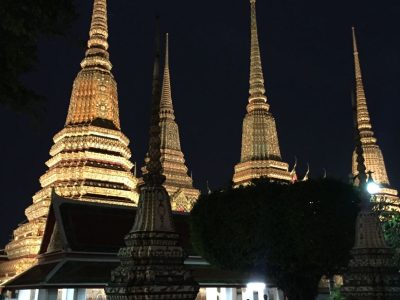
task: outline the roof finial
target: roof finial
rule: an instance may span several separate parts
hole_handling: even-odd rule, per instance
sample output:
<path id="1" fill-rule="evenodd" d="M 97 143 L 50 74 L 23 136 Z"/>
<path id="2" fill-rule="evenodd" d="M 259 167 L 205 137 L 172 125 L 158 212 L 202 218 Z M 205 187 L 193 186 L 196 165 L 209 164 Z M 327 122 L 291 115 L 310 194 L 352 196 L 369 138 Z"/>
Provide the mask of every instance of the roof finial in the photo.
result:
<path id="1" fill-rule="evenodd" d="M 269 109 L 269 105 L 266 104 L 267 98 L 265 95 L 264 79 L 263 74 L 261 59 L 259 44 L 257 27 L 256 12 L 256 7 L 255 0 L 250 0 L 251 8 L 251 44 L 250 67 L 250 77 L 249 84 L 250 82 L 249 93 L 249 102 L 250 104 L 254 103 L 261 104 L 264 108 Z"/>
<path id="2" fill-rule="evenodd" d="M 212 192 L 209 186 L 209 182 L 207 179 L 206 182 L 207 194 L 211 194 Z"/>
<path id="3" fill-rule="evenodd" d="M 308 181 L 309 179 L 310 167 L 308 162 L 307 165 L 307 169 L 306 173 L 303 178 L 302 181 Z"/>
<path id="4" fill-rule="evenodd" d="M 291 179 L 292 183 L 296 182 L 298 180 L 296 171 L 297 163 L 297 158 L 295 155 L 295 162 L 293 167 L 290 173 L 291 177 Z"/>
<path id="5" fill-rule="evenodd" d="M 155 58 L 153 70 L 152 97 L 151 115 L 150 124 L 149 136 L 148 161 L 146 167 L 148 172 L 143 176 L 145 184 L 153 186 L 156 185 L 161 185 L 165 181 L 165 177 L 162 173 L 162 166 L 160 160 L 161 155 L 160 148 L 161 143 L 160 132 L 161 132 L 159 124 L 160 116 L 159 117 L 160 107 L 161 90 L 160 85 L 160 39 L 158 19 L 157 17 L 157 29 L 155 40 Z"/>
<path id="6" fill-rule="evenodd" d="M 170 34 L 166 33 L 165 39 L 165 58 L 164 69 L 162 89 L 160 107 L 160 112 L 163 117 L 167 116 L 173 119 L 175 118 L 174 115 L 172 100 L 171 89 L 171 84 L 169 66 L 169 35 Z"/>
<path id="7" fill-rule="evenodd" d="M 108 35 L 107 12 L 107 4 L 106 0 L 94 0 L 92 18 L 91 25 L 89 33 L 89 39 L 87 44 L 88 48 L 85 57 L 81 63 L 81 68 L 93 68 L 97 67 L 105 70 L 110 72 L 112 65 L 109 59 L 108 46 Z"/>

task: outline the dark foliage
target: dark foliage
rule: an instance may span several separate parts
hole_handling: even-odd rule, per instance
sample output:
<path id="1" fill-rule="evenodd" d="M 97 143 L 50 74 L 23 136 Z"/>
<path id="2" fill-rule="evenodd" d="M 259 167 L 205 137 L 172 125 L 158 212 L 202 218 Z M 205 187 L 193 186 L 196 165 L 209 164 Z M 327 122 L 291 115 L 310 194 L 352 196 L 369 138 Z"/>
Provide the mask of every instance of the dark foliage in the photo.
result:
<path id="1" fill-rule="evenodd" d="M 27 88 L 21 81 L 21 75 L 31 70 L 36 64 L 38 59 L 37 54 L 38 50 L 37 46 L 38 40 L 42 35 L 62 34 L 67 30 L 68 26 L 75 17 L 75 12 L 72 0 L 37 0 L 33 1 L 21 0 L 0 0 L 0 7 L 0 104 L 5 105 L 17 111 L 29 111 L 30 113 L 37 112 L 38 104 L 44 99 L 33 91 Z"/>
<path id="2" fill-rule="evenodd" d="M 332 179 L 322 179 L 286 185 L 259 180 L 252 186 L 224 190 L 207 195 L 202 195 L 192 211 L 192 240 L 197 251 L 212 264 L 225 268 L 262 274 L 268 282 L 273 282 L 282 289 L 292 299 L 310 299 L 316 294 L 318 283 L 322 275 L 331 275 L 339 272 L 348 263 L 349 253 L 354 241 L 354 229 L 359 200 L 358 194 L 352 186 Z"/>
<path id="3" fill-rule="evenodd" d="M 385 240 L 387 241 L 388 245 L 394 248 L 395 250 L 395 260 L 398 266 L 400 267 L 400 214 L 398 213 L 394 213 L 391 217 L 391 218 L 387 220 L 383 223 L 383 227 L 385 236 Z"/>

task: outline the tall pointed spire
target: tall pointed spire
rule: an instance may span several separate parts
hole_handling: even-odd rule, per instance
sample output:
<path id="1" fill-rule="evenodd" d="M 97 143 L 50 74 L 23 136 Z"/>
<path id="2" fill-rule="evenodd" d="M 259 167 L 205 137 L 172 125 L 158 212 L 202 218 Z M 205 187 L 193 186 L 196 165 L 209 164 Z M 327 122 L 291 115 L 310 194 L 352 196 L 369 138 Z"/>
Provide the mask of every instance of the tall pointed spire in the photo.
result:
<path id="1" fill-rule="evenodd" d="M 174 228 L 170 200 L 166 190 L 162 185 L 166 177 L 161 174 L 162 170 L 160 159 L 160 91 L 158 78 L 159 50 L 156 46 L 153 82 L 153 88 L 149 144 L 149 159 L 147 165 L 147 172 L 144 176 L 144 184 L 140 189 L 139 205 L 133 228 L 125 237 L 126 246 L 120 249 L 118 254 L 121 264 L 111 272 L 111 281 L 105 289 L 108 299 L 113 300 L 146 299 L 171 299 L 192 300 L 196 298 L 199 288 L 191 275 L 190 271 L 186 270 L 184 263 L 186 256 L 180 244 L 180 238 Z"/>
<path id="2" fill-rule="evenodd" d="M 112 66 L 109 59 L 108 46 L 107 4 L 106 0 L 94 0 L 92 18 L 89 34 L 88 47 L 84 58 L 81 63 L 82 68 L 75 80 L 67 118 L 66 125 L 87 124 L 93 124 L 102 127 L 120 130 L 119 110 L 118 103 L 117 85 L 111 73 Z"/>
<path id="3" fill-rule="evenodd" d="M 355 32 L 355 28 L 352 26 L 353 46 L 354 61 L 355 75 L 356 93 L 357 105 L 357 117 L 358 129 L 360 132 L 361 142 L 372 144 L 376 143 L 373 132 L 367 105 L 361 70 Z"/>
<path id="4" fill-rule="evenodd" d="M 384 239 L 382 227 L 380 223 L 378 211 L 373 210 L 371 203 L 371 195 L 367 191 L 367 176 L 364 155 L 359 126 L 356 106 L 353 99 L 354 136 L 355 140 L 356 166 L 358 171 L 359 187 L 361 199 L 361 209 L 357 216 L 355 230 L 355 240 L 353 248 L 351 252 L 352 257 L 350 261 L 346 272 L 344 275 L 344 284 L 340 290 L 346 298 L 359 300 L 376 299 L 386 299 L 391 300 L 399 299 L 400 295 L 400 276 L 394 260 L 394 251 L 388 247 Z"/>
<path id="5" fill-rule="evenodd" d="M 160 89 L 160 37 L 158 19 L 157 20 L 157 29 L 155 41 L 155 57 L 153 69 L 152 96 L 152 100 L 150 124 L 149 136 L 148 159 L 146 166 L 147 172 L 143 175 L 145 184 L 152 185 L 156 184 L 161 185 L 165 180 L 165 176 L 162 175 L 162 168 L 160 159 L 161 155 L 160 149 L 161 143 L 160 133 L 161 133 L 159 122 L 160 122 L 160 98 L 161 96 Z"/>
<path id="6" fill-rule="evenodd" d="M 48 170 L 40 179 L 41 189 L 33 197 L 33 202 L 25 211 L 28 221 L 17 228 L 14 232 L 15 238 L 5 247 L 10 261 L 0 266 L 0 281 L 4 274 L 19 274 L 34 263 L 40 247 L 51 199 L 51 191 L 53 187 L 60 196 L 80 201 L 103 203 L 113 205 L 123 205 L 136 206 L 138 198 L 136 190 L 137 179 L 131 172 L 133 165 L 130 159 L 129 139 L 120 131 L 117 85 L 111 72 L 111 64 L 108 58 L 108 50 L 107 9 L 105 0 L 94 0 L 92 21 L 89 36 L 88 49 L 81 65 L 82 69 L 78 73 L 73 85 L 67 119 L 64 128 L 53 137 L 54 144 L 50 150 L 51 157 L 46 163 Z"/>
<path id="7" fill-rule="evenodd" d="M 161 139 L 160 150 L 161 156 L 162 174 L 167 178 L 163 184 L 171 198 L 172 209 L 182 211 L 190 211 L 194 203 L 201 192 L 193 187 L 193 180 L 188 174 L 188 169 L 186 165 L 183 153 L 181 149 L 179 129 L 175 119 L 171 89 L 171 81 L 169 61 L 169 35 L 166 33 L 165 48 L 165 57 L 163 77 L 163 81 L 161 91 L 161 98 L 159 104 Z M 148 171 L 144 168 L 144 174 Z"/>
<path id="8" fill-rule="evenodd" d="M 97 67 L 109 71 L 111 70 L 112 66 L 109 60 L 108 46 L 108 35 L 107 12 L 107 5 L 106 0 L 94 0 L 93 11 L 91 25 L 89 33 L 88 48 L 84 59 L 81 64 L 82 68 Z"/>
<path id="9" fill-rule="evenodd" d="M 378 144 L 373 132 L 365 93 L 362 75 L 360 63 L 358 47 L 356 37 L 355 28 L 352 26 L 352 36 L 354 60 L 355 82 L 355 116 L 357 124 L 357 128 L 362 148 L 364 164 L 365 164 L 365 173 L 371 170 L 373 180 L 381 186 L 380 197 L 376 197 L 380 201 L 384 200 L 384 206 L 383 210 L 389 211 L 393 209 L 399 210 L 400 201 L 397 195 L 397 191 L 391 188 L 389 180 L 387 175 L 386 168 L 382 152 Z M 357 147 L 353 154 L 353 168 L 352 166 L 353 177 L 357 177 L 356 184 L 360 181 L 357 160 Z"/>
<path id="10" fill-rule="evenodd" d="M 250 4 L 251 16 L 250 20 L 251 24 L 250 29 L 251 33 L 250 52 L 250 64 L 249 95 L 247 107 L 247 113 L 243 121 L 241 157 L 240 163 L 235 166 L 235 173 L 233 178 L 234 186 L 249 184 L 254 179 L 262 177 L 266 177 L 272 180 L 280 180 L 288 182 L 292 181 L 292 177 L 288 169 L 288 164 L 282 161 L 275 121 L 275 119 L 269 111 L 269 106 L 265 92 L 264 80 L 258 36 L 256 14 L 256 0 L 250 0 Z"/>
<path id="11" fill-rule="evenodd" d="M 250 60 L 249 99 L 249 103 L 253 104 L 248 107 L 249 110 L 253 109 L 255 104 L 257 104 L 267 110 L 269 109 L 269 105 L 266 103 L 267 99 L 265 92 L 264 79 L 261 59 L 259 43 L 258 34 L 256 14 L 256 0 L 250 0 L 251 10 L 251 43 Z"/>
<path id="12" fill-rule="evenodd" d="M 168 117 L 174 119 L 175 119 L 172 100 L 171 89 L 171 84 L 169 64 L 169 35 L 170 34 L 166 33 L 165 38 L 165 54 L 164 69 L 162 89 L 161 98 L 160 109 L 160 113 L 162 117 Z"/>

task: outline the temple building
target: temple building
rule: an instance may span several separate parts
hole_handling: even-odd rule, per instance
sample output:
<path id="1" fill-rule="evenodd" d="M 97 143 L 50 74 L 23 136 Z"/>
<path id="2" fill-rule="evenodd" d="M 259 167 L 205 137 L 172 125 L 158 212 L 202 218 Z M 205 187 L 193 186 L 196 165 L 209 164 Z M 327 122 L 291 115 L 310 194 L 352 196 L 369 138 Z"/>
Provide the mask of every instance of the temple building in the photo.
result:
<path id="1" fill-rule="evenodd" d="M 264 177 L 274 180 L 290 182 L 293 178 L 288 170 L 288 164 L 282 160 L 280 150 L 275 120 L 270 111 L 265 92 L 264 82 L 258 38 L 256 15 L 256 0 L 250 0 L 251 8 L 251 42 L 249 94 L 247 109 L 247 113 L 243 121 L 241 155 L 241 160 L 235 167 L 233 179 L 234 186 L 244 185 L 248 184 L 254 179 Z"/>
<path id="2" fill-rule="evenodd" d="M 75 201 L 61 197 L 53 193 L 46 227 L 38 258 L 38 263 L 3 285 L 3 294 L 6 299 L 31 300 L 106 300 L 105 290 L 112 277 L 112 271 L 122 264 L 118 255 L 120 247 L 125 247 L 124 238 L 134 225 L 139 215 L 139 207 L 108 205 L 110 204 Z M 257 277 L 248 273 L 221 269 L 210 264 L 197 254 L 191 242 L 189 219 L 189 213 L 176 211 L 172 213 L 175 230 L 180 236 L 181 245 L 187 255 L 184 261 L 185 267 L 189 269 L 200 286 L 200 290 L 196 300 L 264 300 L 264 295 L 268 295 L 268 300 L 284 300 L 283 293 L 273 286 L 272 282 L 265 283 L 257 281 Z"/>
<path id="3" fill-rule="evenodd" d="M 179 129 L 175 119 L 171 89 L 171 82 L 169 64 L 169 38 L 166 33 L 166 42 L 163 80 L 161 93 L 160 108 L 161 146 L 160 144 L 161 156 L 162 172 L 166 179 L 163 185 L 167 191 L 171 199 L 172 209 L 178 211 L 190 211 L 194 204 L 200 194 L 199 190 L 193 188 L 193 180 L 188 174 L 188 169 L 186 165 L 183 153 L 181 149 L 180 140 Z M 146 167 L 143 167 L 143 173 L 146 173 Z"/>
<path id="4" fill-rule="evenodd" d="M 117 86 L 116 82 L 111 72 L 112 66 L 109 59 L 108 46 L 108 33 L 106 0 L 94 0 L 94 5 L 87 51 L 85 57 L 81 63 L 81 69 L 74 81 L 67 118 L 64 128 L 53 137 L 54 144 L 50 150 L 51 157 L 46 163 L 48 169 L 44 175 L 40 178 L 41 190 L 33 196 L 33 203 L 25 211 L 27 221 L 14 230 L 13 239 L 5 248 L 8 260 L 0 265 L 0 284 L 4 282 L 27 269 L 36 262 L 42 240 L 51 199 L 52 188 L 61 196 L 81 201 L 100 203 L 113 205 L 136 206 L 138 198 L 138 194 L 136 190 L 137 180 L 130 171 L 133 165 L 130 161 L 131 152 L 128 147 L 129 140 L 121 131 L 119 117 Z"/>
<path id="5" fill-rule="evenodd" d="M 371 172 L 372 178 L 380 187 L 379 193 L 375 194 L 374 198 L 385 206 L 382 209 L 386 211 L 399 210 L 400 201 L 398 195 L 398 191 L 390 186 L 389 178 L 388 177 L 382 152 L 378 144 L 373 132 L 367 105 L 362 76 L 354 26 L 353 29 L 353 48 L 354 54 L 355 74 L 356 96 L 356 111 L 358 128 L 360 135 L 364 159 L 367 172 Z M 354 150 L 352 161 L 352 173 L 355 178 L 358 173 L 357 169 L 356 154 Z M 355 184 L 358 184 L 357 179 Z"/>

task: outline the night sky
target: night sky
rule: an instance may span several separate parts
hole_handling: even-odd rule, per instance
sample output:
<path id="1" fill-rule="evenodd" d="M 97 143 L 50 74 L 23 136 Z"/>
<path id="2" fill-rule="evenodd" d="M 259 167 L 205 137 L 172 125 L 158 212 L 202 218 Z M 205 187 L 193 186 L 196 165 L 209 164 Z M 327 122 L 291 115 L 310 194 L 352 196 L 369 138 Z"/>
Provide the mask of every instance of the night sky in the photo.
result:
<path id="1" fill-rule="evenodd" d="M 400 1 L 316 1 L 283 0 L 277 1 L 257 0 L 259 35 L 268 100 L 277 123 L 278 135 L 283 159 L 293 165 L 294 157 L 298 157 L 300 175 L 304 174 L 307 162 L 311 165 L 311 177 L 321 176 L 325 167 L 329 175 L 346 180 L 351 168 L 351 158 L 353 147 L 353 126 L 350 95 L 353 83 L 353 60 L 351 38 L 351 25 L 357 26 L 360 56 L 367 98 L 374 130 L 384 155 L 389 177 L 393 186 L 400 189 L 400 136 L 399 132 L 400 84 Z M 142 165 L 147 143 L 147 139 L 153 58 L 154 16 L 160 14 L 162 30 L 170 33 L 170 56 L 173 98 L 176 117 L 180 130 L 182 148 L 189 168 L 193 173 L 195 186 L 204 191 L 207 179 L 212 190 L 227 185 L 232 178 L 234 165 L 240 160 L 241 128 L 247 102 L 249 63 L 249 0 L 155 1 L 109 0 L 110 53 L 118 86 L 122 131 L 131 139 L 132 160 Z M 45 172 L 53 137 L 64 125 L 73 81 L 79 69 L 79 63 L 83 57 L 89 28 L 92 0 L 77 2 L 79 17 L 66 37 L 43 38 L 40 42 L 40 61 L 35 70 L 24 77 L 24 81 L 38 93 L 46 96 L 45 112 L 39 125 L 33 125 L 26 116 L 0 108 L 0 125 L 2 136 L 0 146 L 1 167 L 0 172 L 1 193 L 0 200 L 0 249 L 8 241 L 13 229 L 25 220 L 24 209 L 32 203 L 32 195 L 40 189 L 38 178 Z"/>

